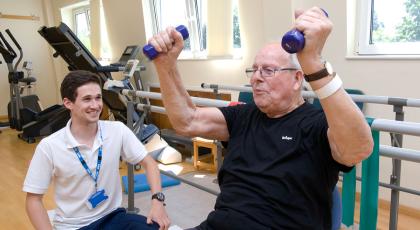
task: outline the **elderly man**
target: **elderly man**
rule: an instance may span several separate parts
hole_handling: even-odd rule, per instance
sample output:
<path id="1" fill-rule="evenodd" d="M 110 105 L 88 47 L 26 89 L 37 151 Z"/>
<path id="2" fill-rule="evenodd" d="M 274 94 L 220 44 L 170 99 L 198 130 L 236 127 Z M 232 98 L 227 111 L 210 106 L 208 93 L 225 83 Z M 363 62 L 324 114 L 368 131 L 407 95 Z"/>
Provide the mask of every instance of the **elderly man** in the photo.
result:
<path id="1" fill-rule="evenodd" d="M 327 63 L 321 59 L 321 52 L 333 25 L 320 8 L 315 7 L 303 12 L 297 12 L 295 28 L 305 33 L 306 43 L 304 49 L 297 54 L 298 63 L 295 55 L 290 55 L 283 50 L 280 44 L 268 44 L 261 49 L 256 56 L 252 68 L 245 70 L 250 77 L 255 104 L 251 104 L 220 108 L 201 108 L 195 107 L 183 85 L 175 62 L 183 47 L 183 38 L 174 28 L 168 28 L 148 41 L 161 54 L 153 61 L 159 77 L 165 107 L 173 127 L 181 134 L 189 136 L 199 136 L 228 142 L 228 151 L 218 176 L 221 191 L 217 199 L 214 210 L 208 215 L 207 219 L 194 229 L 331 229 L 332 191 L 338 179 L 338 171 L 348 171 L 353 166 L 367 157 L 371 153 L 373 146 L 370 130 L 361 112 L 342 87 L 342 83 L 338 75 L 333 74 Z M 314 91 L 318 94 L 323 110 L 318 109 L 305 102 L 301 95 L 302 82 L 305 77 Z"/>

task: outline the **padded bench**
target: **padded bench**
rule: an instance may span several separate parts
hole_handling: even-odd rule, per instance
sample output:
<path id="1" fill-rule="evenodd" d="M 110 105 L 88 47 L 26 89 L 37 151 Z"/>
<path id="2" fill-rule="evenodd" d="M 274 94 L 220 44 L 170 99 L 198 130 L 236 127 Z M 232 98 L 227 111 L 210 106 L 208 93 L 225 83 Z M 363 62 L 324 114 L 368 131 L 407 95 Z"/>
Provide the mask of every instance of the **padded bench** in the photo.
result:
<path id="1" fill-rule="evenodd" d="M 162 129 L 160 132 L 160 136 L 167 142 L 172 146 L 181 145 L 186 149 L 190 151 L 191 152 L 193 152 L 193 143 L 192 138 L 188 137 L 182 136 L 176 133 L 175 130 L 171 129 Z"/>

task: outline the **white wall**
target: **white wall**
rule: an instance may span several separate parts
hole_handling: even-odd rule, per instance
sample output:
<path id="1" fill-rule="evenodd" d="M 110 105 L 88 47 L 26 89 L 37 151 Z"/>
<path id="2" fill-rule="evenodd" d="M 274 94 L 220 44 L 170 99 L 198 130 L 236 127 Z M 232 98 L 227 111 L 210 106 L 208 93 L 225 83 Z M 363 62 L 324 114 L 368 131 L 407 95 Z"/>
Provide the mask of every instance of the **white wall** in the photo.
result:
<path id="1" fill-rule="evenodd" d="M 16 39 L 20 44 L 23 50 L 23 58 L 19 68 L 21 68 L 23 61 L 28 60 L 32 61 L 34 70 L 33 69 L 33 74 L 37 77 L 36 92 L 40 98 L 42 104 L 44 108 L 53 104 L 57 103 L 58 87 L 55 80 L 54 72 L 47 42 L 38 34 L 37 30 L 45 23 L 46 17 L 43 11 L 43 0 L 19 0 L 15 1 L 5 0 L 0 0 L 0 12 L 4 14 L 29 16 L 33 15 L 41 17 L 39 21 L 26 20 L 8 19 L 0 18 L 0 30 L 7 39 L 9 38 L 4 31 L 6 29 L 10 29 Z M 8 72 L 5 62 L 1 56 L 0 58 L 0 59 L 4 63 L 0 65 L 0 115 L 7 115 L 7 104 L 10 100 L 8 78 L 7 80 Z M 17 48 L 13 47 L 17 53 Z M 8 40 L 10 44 L 13 41 Z M 17 57 L 14 61 L 18 61 Z"/>

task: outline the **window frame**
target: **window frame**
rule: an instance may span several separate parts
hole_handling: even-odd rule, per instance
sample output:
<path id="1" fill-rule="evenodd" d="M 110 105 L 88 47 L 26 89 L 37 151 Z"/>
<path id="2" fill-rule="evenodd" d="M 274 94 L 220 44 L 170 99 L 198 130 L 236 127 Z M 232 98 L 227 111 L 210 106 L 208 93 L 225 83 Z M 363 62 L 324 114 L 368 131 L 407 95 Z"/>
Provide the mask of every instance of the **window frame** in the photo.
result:
<path id="1" fill-rule="evenodd" d="M 371 36 L 372 12 L 372 5 L 374 0 L 359 0 L 359 10 L 360 14 L 359 33 L 356 51 L 357 54 L 361 56 L 376 55 L 403 55 L 407 56 L 414 55 L 420 55 L 420 42 L 403 42 L 385 43 L 381 43 L 371 44 L 370 40 Z"/>
<path id="2" fill-rule="evenodd" d="M 203 26 L 200 13 L 199 14 L 198 0 L 185 0 L 186 4 L 186 10 L 188 21 L 186 26 L 189 30 L 190 49 L 184 49 L 181 53 L 179 59 L 202 59 L 207 56 L 207 52 L 204 48 L 204 39 L 207 39 L 202 37 L 202 32 L 201 30 Z M 151 25 L 153 34 L 156 34 L 162 30 L 160 15 L 157 11 L 160 4 L 161 3 L 157 2 L 161 0 L 148 0 L 147 3 L 149 4 L 151 19 Z"/>
<path id="3" fill-rule="evenodd" d="M 85 5 L 85 6 L 78 7 L 73 9 L 72 11 L 72 15 L 74 27 L 76 34 L 76 36 L 78 36 L 77 31 L 78 31 L 77 24 L 77 19 L 76 19 L 78 14 L 82 14 L 84 13 L 86 17 L 86 20 L 88 24 L 89 35 L 91 31 L 91 26 L 90 11 L 90 7 L 89 5 Z"/>

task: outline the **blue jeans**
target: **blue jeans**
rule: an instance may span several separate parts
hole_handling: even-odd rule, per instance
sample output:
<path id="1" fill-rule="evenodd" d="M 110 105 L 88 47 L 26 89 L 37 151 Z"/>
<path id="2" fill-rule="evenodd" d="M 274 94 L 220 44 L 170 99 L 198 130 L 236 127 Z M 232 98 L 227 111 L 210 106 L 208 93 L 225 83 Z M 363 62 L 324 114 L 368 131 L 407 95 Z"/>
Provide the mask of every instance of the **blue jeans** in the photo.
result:
<path id="1" fill-rule="evenodd" d="M 119 208 L 114 211 L 87 226 L 80 228 L 80 230 L 120 230 L 118 229 L 125 230 L 132 230 L 136 229 L 145 230 L 155 230 L 159 229 L 159 225 L 157 223 L 147 224 L 146 220 L 148 219 L 144 216 L 135 214 L 128 214 L 124 208 Z"/>

